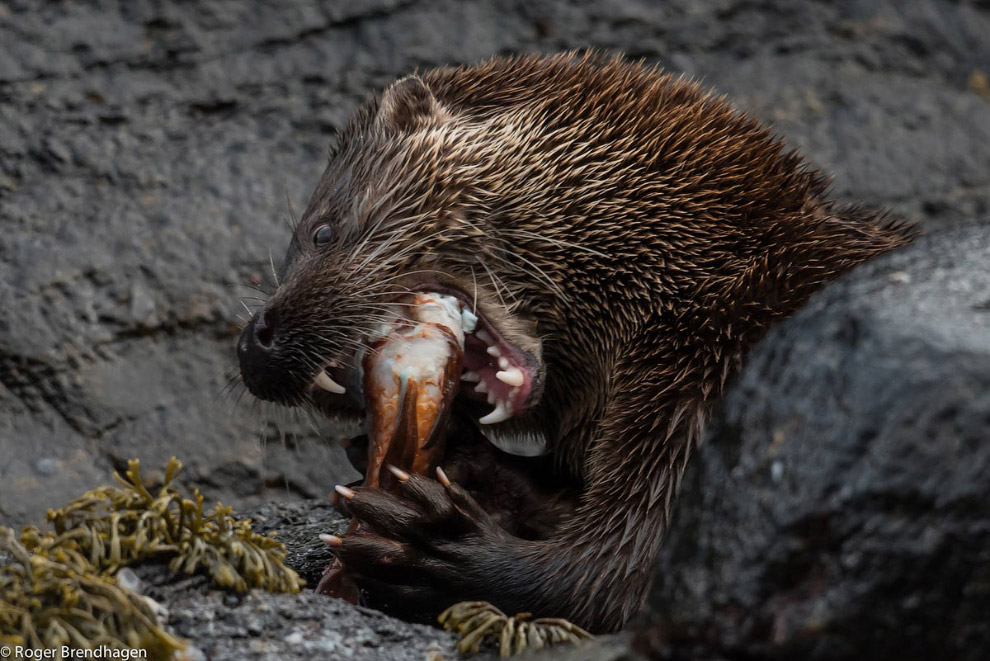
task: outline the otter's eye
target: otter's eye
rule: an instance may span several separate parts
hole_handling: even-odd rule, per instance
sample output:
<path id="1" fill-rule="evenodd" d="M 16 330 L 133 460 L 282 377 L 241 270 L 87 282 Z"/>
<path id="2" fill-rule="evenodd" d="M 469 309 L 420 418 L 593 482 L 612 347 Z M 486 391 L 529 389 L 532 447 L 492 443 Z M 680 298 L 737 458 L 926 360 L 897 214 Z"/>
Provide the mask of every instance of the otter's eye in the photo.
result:
<path id="1" fill-rule="evenodd" d="M 321 247 L 329 244 L 333 237 L 334 233 L 332 229 L 329 225 L 322 225 L 315 230 L 313 234 L 313 242 L 316 247 Z"/>

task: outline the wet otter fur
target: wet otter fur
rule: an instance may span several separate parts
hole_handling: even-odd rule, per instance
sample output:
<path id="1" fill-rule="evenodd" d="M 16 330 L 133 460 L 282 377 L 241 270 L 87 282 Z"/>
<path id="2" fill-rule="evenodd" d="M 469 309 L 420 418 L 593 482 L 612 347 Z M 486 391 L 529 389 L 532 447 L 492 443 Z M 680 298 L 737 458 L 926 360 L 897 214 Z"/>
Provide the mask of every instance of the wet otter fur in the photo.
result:
<path id="1" fill-rule="evenodd" d="M 345 536 L 337 551 L 373 603 L 410 618 L 429 619 L 454 601 L 483 598 L 508 611 L 567 618 L 593 631 L 617 630 L 639 609 L 649 584 L 652 564 L 684 470 L 710 410 L 750 346 L 824 284 L 862 262 L 911 241 L 914 230 L 877 212 L 832 201 L 826 178 L 785 147 L 767 128 L 690 82 L 615 56 L 566 54 L 493 59 L 474 66 L 443 68 L 401 79 L 358 110 L 344 131 L 293 237 L 277 290 L 245 330 L 238 347 L 244 381 L 255 395 L 287 404 L 308 404 L 331 416 L 360 416 L 360 401 L 311 387 L 323 368 L 339 383 L 354 384 L 354 354 L 381 314 L 381 304 L 406 291 L 453 291 L 476 308 L 499 345 L 526 376 L 527 398 L 508 420 L 488 426 L 475 424 L 492 407 L 475 399 L 468 382 L 454 404 L 460 432 L 452 432 L 448 488 L 431 478 L 414 476 L 399 496 L 359 487 L 345 506 L 376 532 Z M 510 517 L 495 516 L 504 495 L 476 488 L 501 476 L 518 492 L 543 498 L 554 484 L 553 512 L 527 533 L 505 521 L 534 513 L 515 508 Z M 546 445 L 543 458 L 510 458 L 488 445 L 487 459 L 471 467 L 470 451 L 479 436 L 521 436 Z"/>

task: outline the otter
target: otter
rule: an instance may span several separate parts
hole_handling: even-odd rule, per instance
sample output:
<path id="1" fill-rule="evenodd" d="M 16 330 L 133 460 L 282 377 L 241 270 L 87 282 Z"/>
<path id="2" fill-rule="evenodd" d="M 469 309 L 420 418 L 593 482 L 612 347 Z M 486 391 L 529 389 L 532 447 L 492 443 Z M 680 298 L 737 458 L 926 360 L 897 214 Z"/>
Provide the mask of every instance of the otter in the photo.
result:
<path id="1" fill-rule="evenodd" d="M 332 418 L 362 416 L 358 358 L 388 303 L 413 292 L 437 292 L 457 298 L 477 316 L 477 330 L 466 336 L 461 386 L 450 404 L 447 447 L 437 475 L 404 475 L 397 490 L 338 487 L 343 507 L 362 522 L 362 531 L 328 539 L 369 603 L 411 619 L 428 619 L 458 600 L 487 600 L 505 611 L 564 617 L 596 633 L 619 629 L 640 608 L 683 472 L 714 403 L 754 342 L 823 285 L 862 262 L 911 241 L 916 231 L 906 222 L 861 206 L 839 203 L 830 196 L 828 180 L 763 125 L 689 81 L 616 55 L 569 53 L 551 56 L 498 57 L 476 65 L 441 68 L 402 78 L 365 103 L 348 122 L 291 240 L 275 291 L 242 332 L 237 348 L 244 383 L 255 396 L 284 404 L 309 406 Z"/>

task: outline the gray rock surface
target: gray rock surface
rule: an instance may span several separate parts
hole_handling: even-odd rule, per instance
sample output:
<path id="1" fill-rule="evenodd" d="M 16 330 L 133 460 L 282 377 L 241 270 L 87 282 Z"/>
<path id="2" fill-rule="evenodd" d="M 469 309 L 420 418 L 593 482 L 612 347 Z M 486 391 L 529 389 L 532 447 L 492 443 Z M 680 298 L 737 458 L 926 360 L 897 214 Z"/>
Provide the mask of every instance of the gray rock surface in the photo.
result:
<path id="1" fill-rule="evenodd" d="M 729 658 L 878 659 L 984 659 L 990 656 L 990 400 L 990 228 L 989 224 L 943 232 L 868 265 L 817 295 L 808 306 L 776 329 L 757 347 L 729 391 L 708 441 L 692 460 L 660 559 L 651 601 L 655 622 L 650 633 L 654 641 L 672 641 L 688 659 L 706 650 Z"/>
<path id="2" fill-rule="evenodd" d="M 631 635 L 623 633 L 607 636 L 601 636 L 579 645 L 569 646 L 560 646 L 532 653 L 524 657 L 525 661 L 647 661 L 646 657 L 639 654 L 631 648 Z"/>
<path id="3" fill-rule="evenodd" d="M 238 298 L 272 286 L 269 254 L 277 261 L 287 242 L 291 209 L 301 210 L 320 175 L 331 136 L 367 92 L 416 67 L 471 61 L 497 53 L 588 47 L 615 48 L 686 73 L 732 96 L 739 106 L 770 122 L 835 176 L 838 194 L 892 207 L 933 227 L 990 214 L 990 38 L 990 10 L 985 2 L 789 2 L 608 0 L 603 2 L 391 0 L 156 3 L 140 0 L 49 2 L 1 0 L 0 10 L 0 379 L 0 522 L 24 524 L 85 489 L 106 481 L 125 458 L 140 456 L 148 470 L 176 454 L 207 495 L 236 505 L 325 495 L 335 482 L 350 478 L 332 441 L 335 429 L 247 401 L 239 387 L 224 395 L 228 377 L 236 374 L 232 348 L 243 312 Z"/>
<path id="4" fill-rule="evenodd" d="M 310 592 L 299 595 L 253 593 L 239 599 L 216 592 L 185 588 L 166 600 L 171 631 L 186 639 L 210 661 L 289 660 L 308 661 L 312 659 L 351 659 L 359 661 L 451 661 L 458 658 L 455 636 L 429 626 L 409 624 L 374 611 L 357 607 Z M 479 659 L 493 659 L 488 654 Z"/>

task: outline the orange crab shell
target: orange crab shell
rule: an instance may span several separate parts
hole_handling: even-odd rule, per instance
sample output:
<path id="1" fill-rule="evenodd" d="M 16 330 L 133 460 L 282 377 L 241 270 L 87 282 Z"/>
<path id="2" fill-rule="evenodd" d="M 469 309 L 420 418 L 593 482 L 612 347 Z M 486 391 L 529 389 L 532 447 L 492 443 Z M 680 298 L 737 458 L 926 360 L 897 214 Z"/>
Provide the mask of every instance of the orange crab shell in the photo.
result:
<path id="1" fill-rule="evenodd" d="M 390 474 L 382 475 L 382 468 L 388 463 L 410 472 L 426 475 L 436 468 L 436 461 L 443 446 L 445 428 L 451 401 L 458 387 L 463 352 L 455 335 L 449 328 L 436 323 L 424 322 L 404 328 L 377 343 L 364 359 L 364 387 L 369 422 L 369 455 L 365 486 L 381 486 L 391 482 Z M 436 351 L 442 345 L 447 360 L 438 369 L 426 372 L 402 369 L 407 355 L 425 350 Z"/>

